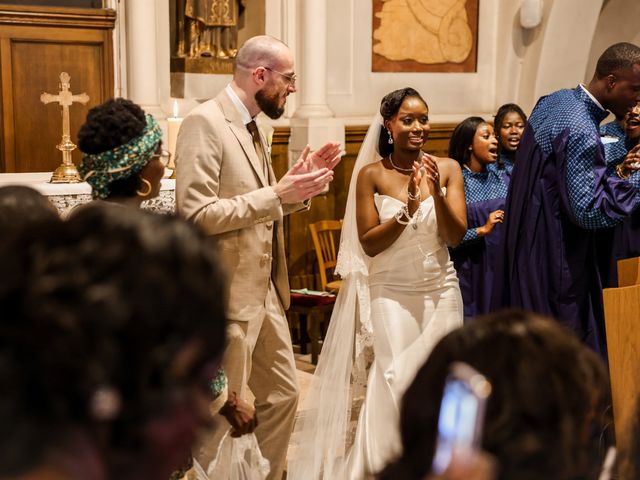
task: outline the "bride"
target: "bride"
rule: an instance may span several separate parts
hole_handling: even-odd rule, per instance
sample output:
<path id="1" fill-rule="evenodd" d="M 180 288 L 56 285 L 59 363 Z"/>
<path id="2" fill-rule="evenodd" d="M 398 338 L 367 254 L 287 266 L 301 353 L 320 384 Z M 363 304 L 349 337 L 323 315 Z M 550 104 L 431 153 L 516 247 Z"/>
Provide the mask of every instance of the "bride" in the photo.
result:
<path id="1" fill-rule="evenodd" d="M 434 157 L 421 151 L 429 132 L 428 106 L 416 90 L 405 88 L 390 93 L 383 98 L 379 114 L 370 127 L 355 164 L 348 197 L 336 271 L 343 279 L 319 362 L 294 432 L 298 443 L 288 470 L 288 480 L 359 479 L 373 476 L 400 453 L 399 411 L 402 395 L 437 341 L 452 329 L 462 325 L 463 308 L 456 274 L 446 246 L 458 244 L 466 230 L 466 208 L 460 166 L 451 159 Z M 361 395 L 366 382 L 366 395 L 358 417 L 356 432 L 352 443 L 349 428 L 353 401 Z M 372 348 L 374 359 L 366 376 L 368 346 Z"/>

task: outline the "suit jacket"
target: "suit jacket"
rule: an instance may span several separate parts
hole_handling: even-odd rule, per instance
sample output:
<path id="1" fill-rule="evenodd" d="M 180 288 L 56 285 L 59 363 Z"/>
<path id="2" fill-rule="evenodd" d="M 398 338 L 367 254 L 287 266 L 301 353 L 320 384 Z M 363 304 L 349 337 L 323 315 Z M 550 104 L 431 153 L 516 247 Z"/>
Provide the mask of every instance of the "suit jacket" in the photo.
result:
<path id="1" fill-rule="evenodd" d="M 264 174 L 263 163 L 256 153 L 252 138 L 232 100 L 224 90 L 216 97 L 197 107 L 184 119 L 179 132 L 176 148 L 176 205 L 178 213 L 199 226 L 211 238 L 227 277 L 226 305 L 228 318 L 239 322 L 264 317 L 264 306 L 270 279 L 274 282 L 280 300 L 285 310 L 289 305 L 289 289 L 282 221 L 283 215 L 304 207 L 303 204 L 283 205 L 271 187 L 276 181 L 269 161 L 267 179 Z M 263 151 L 268 152 L 266 143 L 261 133 Z"/>

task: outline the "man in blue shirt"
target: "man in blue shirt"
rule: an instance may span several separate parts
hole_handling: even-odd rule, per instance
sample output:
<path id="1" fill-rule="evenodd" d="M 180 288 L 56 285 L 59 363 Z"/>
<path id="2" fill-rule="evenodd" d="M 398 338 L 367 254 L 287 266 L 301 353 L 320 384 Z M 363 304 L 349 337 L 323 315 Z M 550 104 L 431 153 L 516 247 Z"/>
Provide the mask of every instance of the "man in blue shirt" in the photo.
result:
<path id="1" fill-rule="evenodd" d="M 492 307 L 496 308 L 510 306 L 519 307 L 554 317 L 571 329 L 585 342 L 606 357 L 606 343 L 603 314 L 601 273 L 595 244 L 596 230 L 613 226 L 632 213 L 640 201 L 640 173 L 635 173 L 633 161 L 625 161 L 614 176 L 607 173 L 604 150 L 599 131 L 599 123 L 611 112 L 622 118 L 640 99 L 640 47 L 627 43 L 619 43 L 608 48 L 599 58 L 594 76 L 588 86 L 579 85 L 573 90 L 560 90 L 540 99 L 532 113 L 518 149 L 505 209 L 505 224 L 501 241 L 503 254 L 496 269 Z"/>

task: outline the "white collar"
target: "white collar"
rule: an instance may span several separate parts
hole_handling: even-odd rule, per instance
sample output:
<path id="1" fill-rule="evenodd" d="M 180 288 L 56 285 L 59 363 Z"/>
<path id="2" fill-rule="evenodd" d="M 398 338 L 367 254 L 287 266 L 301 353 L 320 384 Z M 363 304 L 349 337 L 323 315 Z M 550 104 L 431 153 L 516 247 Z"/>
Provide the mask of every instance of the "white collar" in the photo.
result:
<path id="1" fill-rule="evenodd" d="M 231 84 L 228 84 L 225 89 L 226 92 L 232 101 L 238 111 L 245 126 L 254 120 L 251 116 L 247 108 L 238 96 L 231 86 Z"/>
<path id="2" fill-rule="evenodd" d="M 579 85 L 583 90 L 591 99 L 602 111 L 606 111 L 606 110 L 601 104 L 583 84 L 579 84 Z"/>

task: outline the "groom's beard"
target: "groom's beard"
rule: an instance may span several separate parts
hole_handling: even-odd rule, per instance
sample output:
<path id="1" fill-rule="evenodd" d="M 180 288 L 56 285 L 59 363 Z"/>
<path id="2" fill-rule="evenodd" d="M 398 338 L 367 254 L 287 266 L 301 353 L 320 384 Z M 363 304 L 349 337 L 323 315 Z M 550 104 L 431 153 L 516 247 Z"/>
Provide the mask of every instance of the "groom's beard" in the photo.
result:
<path id="1" fill-rule="evenodd" d="M 257 103 L 260 108 L 268 117 L 272 119 L 276 119 L 280 118 L 283 114 L 285 109 L 283 104 L 282 108 L 279 105 L 280 96 L 277 91 L 271 94 L 266 93 L 264 89 L 259 89 L 255 95 L 255 99 Z"/>

